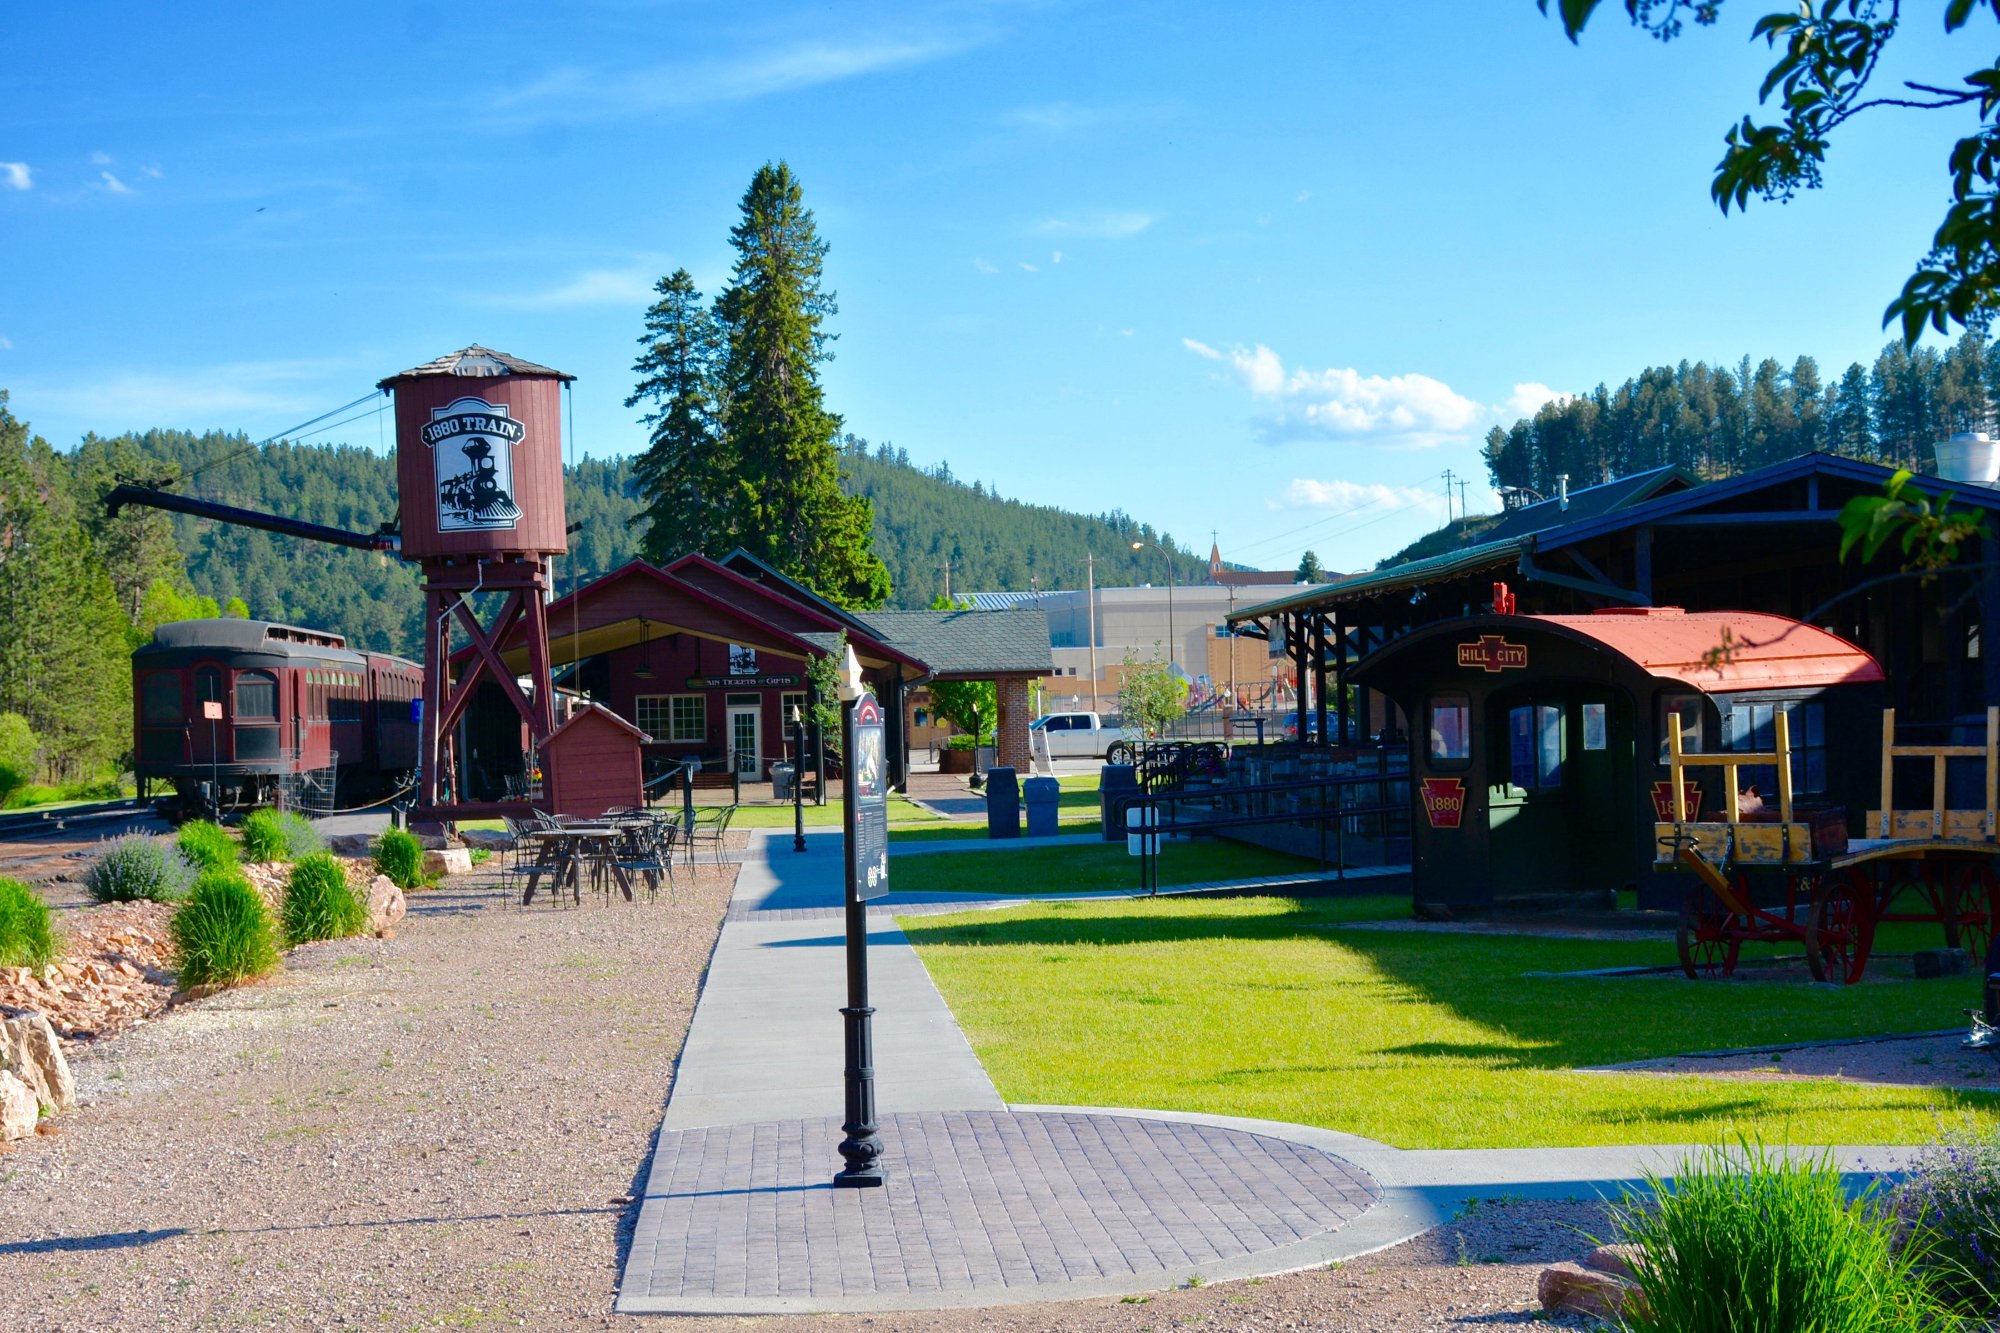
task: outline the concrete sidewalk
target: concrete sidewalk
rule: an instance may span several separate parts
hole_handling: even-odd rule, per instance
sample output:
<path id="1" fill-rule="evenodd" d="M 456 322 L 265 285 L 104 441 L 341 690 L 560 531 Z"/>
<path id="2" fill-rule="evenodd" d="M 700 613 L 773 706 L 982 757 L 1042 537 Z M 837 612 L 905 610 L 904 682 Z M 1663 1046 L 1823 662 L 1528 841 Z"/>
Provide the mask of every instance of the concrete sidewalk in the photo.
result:
<path id="1" fill-rule="evenodd" d="M 1408 1151 L 1334 1131 L 1240 1118 L 1126 1108 L 1006 1106 L 891 912 L 968 910 L 1021 901 L 968 894 L 870 904 L 870 966 L 886 1188 L 834 1190 L 843 1093 L 841 1004 L 844 998 L 841 835 L 832 829 L 808 834 L 806 853 L 792 852 L 789 832 L 753 832 L 665 1111 L 616 1305 L 619 1312 L 744 1315 L 983 1306 L 1153 1292 L 1196 1275 L 1208 1281 L 1264 1275 L 1355 1257 L 1423 1233 L 1476 1197 L 1614 1197 L 1674 1171 L 1685 1147 Z M 1899 1169 L 1906 1149 L 1838 1150 L 1841 1167 L 1856 1173 Z M 1179 893 L 1234 885 L 1179 886 Z"/>

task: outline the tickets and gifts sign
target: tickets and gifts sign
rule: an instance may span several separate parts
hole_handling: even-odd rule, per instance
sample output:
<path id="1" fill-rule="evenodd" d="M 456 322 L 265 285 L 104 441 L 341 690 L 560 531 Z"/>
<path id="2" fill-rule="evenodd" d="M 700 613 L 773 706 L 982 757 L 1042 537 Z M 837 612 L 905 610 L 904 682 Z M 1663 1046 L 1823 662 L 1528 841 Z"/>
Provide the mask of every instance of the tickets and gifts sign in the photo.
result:
<path id="1" fill-rule="evenodd" d="M 884 717 L 874 693 L 865 691 L 852 710 L 847 789 L 852 811 L 849 845 L 850 877 L 856 900 L 866 901 L 886 895 L 888 888 L 886 751 Z"/>
<path id="2" fill-rule="evenodd" d="M 1700 786 L 1697 782 L 1683 782 L 1683 798 L 1684 812 L 1678 813 L 1672 809 L 1672 780 L 1659 780 L 1652 785 L 1652 796 L 1658 821 L 1666 822 L 1698 821 L 1701 810 Z"/>
<path id="3" fill-rule="evenodd" d="M 1463 780 L 1458 778 L 1430 778 L 1423 781 L 1421 791 L 1423 805 L 1431 827 L 1439 829 L 1456 829 L 1461 827 L 1465 806 L 1466 791 Z"/>

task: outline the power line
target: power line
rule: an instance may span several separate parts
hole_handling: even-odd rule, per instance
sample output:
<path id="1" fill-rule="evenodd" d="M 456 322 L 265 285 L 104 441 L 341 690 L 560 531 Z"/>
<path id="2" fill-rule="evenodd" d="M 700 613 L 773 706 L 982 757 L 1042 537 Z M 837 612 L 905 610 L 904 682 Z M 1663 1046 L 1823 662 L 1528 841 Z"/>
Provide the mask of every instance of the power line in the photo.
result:
<path id="1" fill-rule="evenodd" d="M 250 454 L 270 444 L 286 438 L 302 438 L 298 433 L 382 395 L 383 391 L 376 389 L 365 395 L 263 440 L 207 462 L 183 475 L 179 481 L 184 482 L 205 471 Z M 344 421 L 321 429 L 333 429 L 348 422 Z M 363 413 L 348 420 L 357 420 L 369 414 Z"/>

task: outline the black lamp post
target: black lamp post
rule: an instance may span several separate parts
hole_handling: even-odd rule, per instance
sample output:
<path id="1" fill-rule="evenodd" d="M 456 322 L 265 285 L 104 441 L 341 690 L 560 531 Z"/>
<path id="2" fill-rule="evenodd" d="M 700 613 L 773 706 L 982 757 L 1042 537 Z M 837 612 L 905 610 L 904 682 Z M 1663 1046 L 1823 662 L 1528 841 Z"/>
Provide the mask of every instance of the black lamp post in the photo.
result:
<path id="1" fill-rule="evenodd" d="M 875 743 L 880 744 L 879 710 L 862 685 L 860 663 L 850 646 L 843 668 L 840 687 L 843 751 L 843 817 L 845 841 L 845 952 L 847 968 L 847 1003 L 841 1008 L 844 1030 L 844 1137 L 837 1149 L 844 1164 L 832 1180 L 835 1187 L 880 1187 L 886 1182 L 880 1159 L 884 1149 L 876 1121 L 872 1036 L 873 1009 L 868 997 L 866 901 L 886 891 L 886 827 L 880 786 L 870 795 L 870 810 L 861 809 L 866 772 L 857 733 L 857 707 L 865 698 L 875 716 Z M 863 819 L 868 820 L 868 848 L 863 848 Z M 876 869 L 873 874 L 863 868 L 864 860 Z M 875 782 L 880 783 L 879 763 Z"/>
<path id="2" fill-rule="evenodd" d="M 1161 554 L 1166 566 L 1168 582 L 1168 651 L 1167 660 L 1170 667 L 1175 660 L 1179 645 L 1175 641 L 1174 595 L 1175 580 L 1171 554 L 1157 542 L 1133 541 L 1130 548 L 1137 552 L 1149 547 Z"/>
<path id="3" fill-rule="evenodd" d="M 805 733 L 803 711 L 796 703 L 792 708 L 793 752 L 793 769 L 792 782 L 795 817 L 794 853 L 804 853 L 807 849 L 803 825 L 802 781 L 805 753 Z"/>

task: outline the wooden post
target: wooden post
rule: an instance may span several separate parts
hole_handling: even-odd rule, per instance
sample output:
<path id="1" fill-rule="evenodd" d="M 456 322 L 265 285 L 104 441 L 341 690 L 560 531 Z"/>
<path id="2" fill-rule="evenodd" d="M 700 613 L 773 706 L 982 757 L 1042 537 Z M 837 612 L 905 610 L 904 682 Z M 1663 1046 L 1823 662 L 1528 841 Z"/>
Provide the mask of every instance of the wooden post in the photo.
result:
<path id="1" fill-rule="evenodd" d="M 1777 779 L 1781 821 L 1789 825 L 1793 820 L 1793 777 L 1790 765 L 1790 745 L 1788 713 L 1781 707 L 1774 710 Z M 1732 780 L 1731 787 L 1736 786 Z"/>
<path id="2" fill-rule="evenodd" d="M 1893 780 L 1895 725 L 1895 708 L 1884 709 L 1882 735 L 1881 811 L 1882 826 L 1880 836 L 1893 837 Z"/>
<path id="3" fill-rule="evenodd" d="M 1685 804 L 1683 753 L 1683 743 L 1680 717 L 1678 711 L 1668 710 L 1670 753 L 1670 808 L 1674 814 L 1674 823 L 1686 822 L 1688 816 Z"/>
<path id="4" fill-rule="evenodd" d="M 1985 808 L 1984 833 L 1990 841 L 1996 834 L 1996 807 L 2000 807 L 2000 706 L 1989 706 L 1986 711 Z"/>

